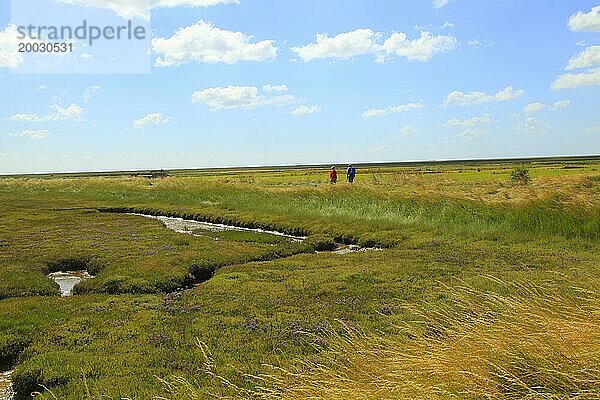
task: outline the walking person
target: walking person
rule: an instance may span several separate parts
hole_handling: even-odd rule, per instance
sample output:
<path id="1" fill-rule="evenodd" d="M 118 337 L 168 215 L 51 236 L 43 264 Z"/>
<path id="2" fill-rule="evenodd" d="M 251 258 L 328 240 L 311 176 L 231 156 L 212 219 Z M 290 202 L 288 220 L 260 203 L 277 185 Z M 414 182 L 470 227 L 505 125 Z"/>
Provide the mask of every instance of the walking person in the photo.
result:
<path id="1" fill-rule="evenodd" d="M 352 184 L 354 181 L 356 174 L 356 168 L 354 167 L 350 164 L 347 169 L 347 179 L 350 184 Z"/>
<path id="2" fill-rule="evenodd" d="M 336 184 L 337 182 L 337 174 L 336 167 L 334 166 L 332 166 L 331 171 L 329 175 L 330 179 L 330 183 L 332 184 Z"/>

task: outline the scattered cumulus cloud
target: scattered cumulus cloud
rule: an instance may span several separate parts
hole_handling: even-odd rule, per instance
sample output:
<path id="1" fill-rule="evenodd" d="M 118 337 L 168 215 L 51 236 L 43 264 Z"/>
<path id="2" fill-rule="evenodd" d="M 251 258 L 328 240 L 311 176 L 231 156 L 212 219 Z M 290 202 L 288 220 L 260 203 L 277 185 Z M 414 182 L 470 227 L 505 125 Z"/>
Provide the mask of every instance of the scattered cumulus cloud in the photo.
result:
<path id="1" fill-rule="evenodd" d="M 315 42 L 302 46 L 291 48 L 305 62 L 319 59 L 330 58 L 347 59 L 352 57 L 364 55 L 374 55 L 377 62 L 381 62 L 393 56 L 403 57 L 409 60 L 424 61 L 429 61 L 435 54 L 454 49 L 457 44 L 457 40 L 454 36 L 434 35 L 429 32 L 421 32 L 421 37 L 411 40 L 404 32 L 394 32 L 384 41 L 384 34 L 376 32 L 370 29 L 358 29 L 353 31 L 342 33 L 332 37 L 325 34 L 317 34 Z"/>
<path id="2" fill-rule="evenodd" d="M 434 0 L 432 4 L 435 9 L 439 9 L 444 7 L 449 4 L 451 0 Z"/>
<path id="3" fill-rule="evenodd" d="M 300 116 L 312 114 L 321 112 L 321 108 L 315 105 L 313 106 L 307 106 L 303 105 L 298 107 L 294 110 L 293 109 L 292 114 L 295 116 Z"/>
<path id="4" fill-rule="evenodd" d="M 444 125 L 446 127 L 472 127 L 484 125 L 489 124 L 491 120 L 490 114 L 486 113 L 481 116 L 475 117 L 470 118 L 465 120 L 461 120 L 457 118 L 453 118 L 447 121 Z"/>
<path id="5" fill-rule="evenodd" d="M 565 70 L 572 70 L 591 67 L 600 66 L 600 46 L 592 46 L 588 47 L 570 60 Z"/>
<path id="6" fill-rule="evenodd" d="M 358 29 L 353 31 L 339 34 L 333 37 L 329 37 L 325 34 L 317 34 L 316 38 L 316 42 L 299 47 L 293 47 L 292 50 L 298 54 L 304 62 L 322 58 L 349 58 L 355 56 L 370 54 L 374 53 L 377 46 L 377 42 L 382 38 L 382 34 L 374 32 L 370 29 Z"/>
<path id="7" fill-rule="evenodd" d="M 274 40 L 265 40 L 258 42 L 252 42 L 252 37 L 240 32 L 235 32 L 221 29 L 216 27 L 209 21 L 200 20 L 196 24 L 179 29 L 171 38 L 153 38 L 152 43 L 152 51 L 158 56 L 154 64 L 159 67 L 175 66 L 195 61 L 203 63 L 219 63 L 232 64 L 242 61 L 248 61 L 259 62 L 273 60 L 276 56 L 278 51 Z"/>
<path id="8" fill-rule="evenodd" d="M 600 32 L 600 6 L 595 6 L 597 7 L 593 7 L 589 13 L 580 12 L 571 16 L 568 21 L 568 25 L 571 31 L 580 32 Z"/>
<path id="9" fill-rule="evenodd" d="M 544 110 L 548 107 L 547 105 L 539 102 L 529 103 L 524 109 L 525 114 L 532 114 Z"/>
<path id="10" fill-rule="evenodd" d="M 9 133 L 10 136 L 18 137 L 22 137 L 36 140 L 46 138 L 49 134 L 47 130 L 23 130 L 17 133 Z"/>
<path id="11" fill-rule="evenodd" d="M 191 7 L 207 7 L 222 4 L 238 4 L 240 0 L 129 0 L 125 1 L 111 0 L 58 0 L 58 2 L 65 4 L 73 4 L 86 6 L 103 8 L 111 10 L 121 17 L 127 19 L 140 18 L 146 20 L 150 19 L 151 10 L 155 8 L 184 6 Z"/>
<path id="12" fill-rule="evenodd" d="M 384 116 L 392 114 L 404 112 L 412 110 L 423 109 L 425 106 L 421 103 L 410 103 L 401 105 L 384 108 L 379 109 L 375 108 L 366 111 L 361 115 L 364 117 L 377 117 Z"/>
<path id="13" fill-rule="evenodd" d="M 524 90 L 516 90 L 511 86 L 509 86 L 495 94 L 489 94 L 482 92 L 474 92 L 464 93 L 461 91 L 455 91 L 449 94 L 442 104 L 445 106 L 449 106 L 453 105 L 462 106 L 493 102 L 501 102 L 516 99 L 524 95 Z"/>
<path id="14" fill-rule="evenodd" d="M 71 104 L 71 105 L 64 107 L 57 105 L 53 105 L 52 108 L 53 112 L 45 115 L 17 113 L 10 117 L 9 119 L 14 122 L 48 122 L 66 120 L 79 120 L 84 112 L 83 108 L 76 104 Z"/>
<path id="15" fill-rule="evenodd" d="M 585 71 L 577 73 L 566 73 L 558 76 L 551 86 L 552 90 L 559 90 L 572 89 L 589 86 L 596 86 L 600 85 L 600 52 L 600 46 L 590 46 L 585 49 L 570 59 L 565 69 L 569 71 L 580 69 L 586 69 Z M 576 32 L 600 32 L 600 6 L 595 6 L 588 12 L 578 12 L 570 17 L 568 23 L 570 30 Z M 578 42 L 583 46 L 586 42 Z"/>
<path id="16" fill-rule="evenodd" d="M 439 27 L 442 29 L 453 29 L 455 26 L 455 24 L 448 21 L 447 21 Z"/>
<path id="17" fill-rule="evenodd" d="M 550 107 L 548 108 L 552 111 L 556 111 L 556 110 L 568 107 L 570 104 L 570 100 L 566 99 L 565 100 L 561 100 L 556 102 Z"/>
<path id="18" fill-rule="evenodd" d="M 549 105 L 542 103 L 538 102 L 530 103 L 524 109 L 525 114 L 534 114 L 541 111 L 545 110 L 552 111 L 556 111 L 556 110 L 568 107 L 570 104 L 570 100 L 566 99 L 565 100 L 561 100 Z"/>
<path id="19" fill-rule="evenodd" d="M 526 117 L 521 121 L 518 122 L 513 128 L 513 130 L 523 133 L 540 133 L 546 131 L 550 129 L 550 125 L 549 125 L 543 121 L 539 120 L 536 116 L 531 115 Z"/>
<path id="20" fill-rule="evenodd" d="M 457 39 L 452 36 L 438 35 L 434 35 L 429 32 L 422 32 L 420 38 L 412 40 L 409 39 L 405 33 L 394 33 L 384 42 L 384 48 L 387 54 L 394 54 L 400 57 L 404 57 L 409 60 L 413 60 L 425 62 L 430 60 L 435 54 L 446 51 L 449 51 L 455 48 L 457 44 Z"/>
<path id="21" fill-rule="evenodd" d="M 571 89 L 588 86 L 595 86 L 600 85 L 600 68 L 596 68 L 580 73 L 574 73 L 576 74 L 569 73 L 558 76 L 551 86 L 553 90 L 560 90 Z"/>
<path id="22" fill-rule="evenodd" d="M 164 117 L 162 113 L 149 113 L 143 117 L 134 121 L 132 125 L 136 128 L 141 128 L 147 125 L 161 125 L 165 124 L 169 122 L 171 118 L 169 117 Z"/>
<path id="23" fill-rule="evenodd" d="M 217 87 L 209 88 L 193 93 L 191 102 L 205 105 L 213 110 L 242 108 L 249 109 L 265 106 L 280 106 L 290 104 L 298 101 L 293 95 L 281 95 L 269 96 L 261 93 L 257 87 L 247 86 L 229 86 L 227 87 Z"/>

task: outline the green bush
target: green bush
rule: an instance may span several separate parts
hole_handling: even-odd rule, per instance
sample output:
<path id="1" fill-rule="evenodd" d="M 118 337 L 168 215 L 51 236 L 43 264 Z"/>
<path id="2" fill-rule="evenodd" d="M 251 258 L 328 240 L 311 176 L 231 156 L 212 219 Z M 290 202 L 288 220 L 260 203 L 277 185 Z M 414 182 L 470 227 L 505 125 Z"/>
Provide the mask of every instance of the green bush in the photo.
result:
<path id="1" fill-rule="evenodd" d="M 518 166 L 513 169 L 511 173 L 511 178 L 510 176 L 511 181 L 515 183 L 526 184 L 531 180 L 531 178 L 529 174 L 529 170 L 526 167 L 522 166 Z"/>

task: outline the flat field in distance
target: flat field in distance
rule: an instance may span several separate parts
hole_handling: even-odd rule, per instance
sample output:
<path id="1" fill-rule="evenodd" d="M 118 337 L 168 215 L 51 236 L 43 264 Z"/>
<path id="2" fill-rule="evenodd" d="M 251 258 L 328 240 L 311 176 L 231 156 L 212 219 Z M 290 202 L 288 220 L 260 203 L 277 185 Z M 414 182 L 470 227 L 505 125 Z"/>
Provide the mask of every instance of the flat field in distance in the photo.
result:
<path id="1" fill-rule="evenodd" d="M 0 372 L 11 370 L 17 398 L 28 398 L 33 391 L 44 399 L 261 398 L 371 398 L 500 398 L 599 398 L 600 390 L 600 161 L 571 159 L 527 162 L 529 182 L 510 180 L 515 164 L 495 162 L 404 166 L 359 166 L 356 183 L 328 184 L 327 170 L 315 168 L 242 170 L 174 171 L 155 179 L 124 174 L 0 177 Z M 304 242 L 247 231 L 177 233 L 160 222 L 133 213 L 176 217 L 309 237 Z M 49 272 L 84 269 L 96 276 L 75 287 L 75 296 L 62 298 Z M 338 254 L 330 247 L 354 245 L 369 250 Z"/>

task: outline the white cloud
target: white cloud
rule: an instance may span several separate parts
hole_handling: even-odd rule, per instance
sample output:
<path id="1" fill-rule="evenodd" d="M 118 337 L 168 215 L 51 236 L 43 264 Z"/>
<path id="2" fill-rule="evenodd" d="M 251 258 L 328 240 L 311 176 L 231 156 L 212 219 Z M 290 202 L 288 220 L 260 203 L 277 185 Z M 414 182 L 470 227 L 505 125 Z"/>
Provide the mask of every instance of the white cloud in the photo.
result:
<path id="1" fill-rule="evenodd" d="M 464 120 L 461 120 L 457 118 L 453 118 L 447 121 L 444 125 L 446 127 L 472 127 L 479 126 L 487 124 L 491 122 L 490 114 L 486 113 L 481 116 L 468 119 Z"/>
<path id="2" fill-rule="evenodd" d="M 455 24 L 448 21 L 447 21 L 440 27 L 443 29 L 453 29 L 455 26 Z"/>
<path id="3" fill-rule="evenodd" d="M 245 86 L 231 86 L 227 87 L 217 87 L 209 88 L 193 93 L 191 102 L 203 104 L 214 110 L 242 108 L 250 109 L 262 106 L 279 106 L 293 103 L 298 100 L 294 96 L 290 95 L 265 96 L 264 94 L 259 94 L 259 90 L 257 87 Z"/>
<path id="4" fill-rule="evenodd" d="M 464 93 L 460 91 L 455 91 L 449 94 L 442 104 L 445 106 L 456 105 L 463 106 L 492 102 L 499 102 L 511 100 L 518 98 L 524 95 L 524 90 L 514 90 L 512 86 L 509 86 L 493 95 L 482 92 L 474 92 Z"/>
<path id="5" fill-rule="evenodd" d="M 292 114 L 295 116 L 309 115 L 310 114 L 317 113 L 321 112 L 321 111 L 320 107 L 316 106 L 301 106 L 292 111 Z"/>
<path id="6" fill-rule="evenodd" d="M 329 37 L 325 34 L 317 34 L 316 38 L 316 42 L 300 47 L 293 47 L 292 50 L 298 54 L 304 62 L 322 58 L 348 58 L 360 55 L 371 54 L 375 52 L 378 46 L 377 42 L 381 39 L 382 34 L 374 32 L 370 29 L 358 29 L 353 31 L 339 34 L 333 37 Z"/>
<path id="7" fill-rule="evenodd" d="M 545 103 L 536 102 L 528 104 L 524 109 L 525 114 L 534 114 L 538 112 L 543 110 L 556 111 L 556 110 L 568 107 L 570 104 L 570 100 L 566 99 L 558 101 L 551 105 L 543 104 Z"/>
<path id="8" fill-rule="evenodd" d="M 548 105 L 538 102 L 528 104 L 524 109 L 525 114 L 532 114 L 546 109 Z"/>
<path id="9" fill-rule="evenodd" d="M 592 46 L 588 47 L 570 60 L 565 70 L 571 70 L 583 68 L 587 68 L 596 66 L 600 65 L 600 46 Z"/>
<path id="10" fill-rule="evenodd" d="M 482 129 L 477 129 L 471 128 L 473 129 L 467 129 L 455 135 L 455 138 L 458 139 L 465 141 L 469 141 L 482 138 L 486 135 L 485 131 Z"/>
<path id="11" fill-rule="evenodd" d="M 590 127 L 585 130 L 589 133 L 600 133 L 600 125 L 596 126 Z"/>
<path id="12" fill-rule="evenodd" d="M 597 7 L 593 7 L 589 13 L 580 12 L 571 16 L 568 23 L 569 27 L 571 31 L 584 32 L 600 32 L 600 6 L 595 6 Z"/>
<path id="13" fill-rule="evenodd" d="M 402 128 L 401 129 L 398 135 L 399 138 L 402 138 L 414 135 L 416 135 L 420 134 L 421 130 L 411 125 L 407 125 Z"/>
<path id="14" fill-rule="evenodd" d="M 15 133 L 9 133 L 10 136 L 21 137 L 32 139 L 42 139 L 48 136 L 48 131 L 44 130 L 22 130 L 21 132 Z"/>
<path id="15" fill-rule="evenodd" d="M 524 133 L 537 133 L 545 131 L 551 128 L 548 124 L 538 119 L 534 116 L 528 116 L 523 120 L 519 122 L 514 126 L 513 130 Z"/>
<path id="16" fill-rule="evenodd" d="M 126 19 L 141 18 L 149 21 L 151 9 L 162 7 L 176 7 L 180 6 L 195 7 L 207 7 L 222 4 L 238 4 L 240 0 L 129 0 L 125 1 L 121 0 L 57 0 L 65 4 L 77 4 L 87 6 L 104 8 L 112 10 L 118 15 Z"/>
<path id="17" fill-rule="evenodd" d="M 252 37 L 240 32 L 235 32 L 221 29 L 216 27 L 209 21 L 200 20 L 196 24 L 180 29 L 170 38 L 156 38 L 152 40 L 152 51 L 159 56 L 155 62 L 156 66 L 163 67 L 179 65 L 195 61 L 206 63 L 220 63 L 233 64 L 240 61 L 253 61 L 258 62 L 272 60 L 277 56 L 277 48 L 273 40 L 264 40 L 259 42 L 251 43 Z"/>
<path id="18" fill-rule="evenodd" d="M 16 122 L 47 122 L 65 120 L 79 120 L 85 110 L 77 104 L 72 104 L 67 107 L 62 107 L 58 105 L 54 105 L 51 107 L 54 112 L 45 115 L 17 113 L 10 117 L 10 120 Z"/>
<path id="19" fill-rule="evenodd" d="M 41 91 L 48 90 L 48 87 L 45 85 L 41 85 L 37 87 L 36 90 L 37 91 Z"/>
<path id="20" fill-rule="evenodd" d="M 84 91 L 82 95 L 82 97 L 84 101 L 84 103 L 88 103 L 95 92 L 101 89 L 101 86 L 95 85 L 93 86 L 87 87 Z"/>
<path id="21" fill-rule="evenodd" d="M 446 6 L 451 0 L 434 0 L 432 4 L 435 9 L 439 9 Z"/>
<path id="22" fill-rule="evenodd" d="M 33 43 L 38 41 L 27 38 L 20 40 L 18 38 L 17 26 L 13 24 L 6 26 L 5 31 L 0 31 L 0 68 L 15 68 L 21 65 L 24 61 L 23 53 L 19 53 L 19 43 Z"/>
<path id="23" fill-rule="evenodd" d="M 264 86 L 263 87 L 263 91 L 266 92 L 286 92 L 289 90 L 288 89 L 287 85 L 273 85 L 269 84 Z"/>
<path id="24" fill-rule="evenodd" d="M 317 59 L 330 58 L 346 59 L 351 57 L 370 54 L 375 55 L 378 62 L 382 62 L 385 58 L 395 56 L 404 57 L 409 60 L 428 61 L 437 53 L 453 49 L 458 41 L 452 36 L 434 35 L 429 32 L 422 32 L 419 38 L 410 41 L 405 33 L 399 32 L 394 32 L 382 43 L 384 35 L 369 29 L 358 29 L 353 31 L 342 33 L 332 37 L 322 34 L 317 34 L 315 42 L 299 47 L 293 47 L 292 50 L 298 54 L 302 60 L 306 62 Z"/>
<path id="25" fill-rule="evenodd" d="M 559 76 L 552 85 L 552 89 L 557 90 L 570 89 L 588 86 L 600 85 L 600 68 L 596 68 L 585 72 L 574 74 L 569 73 L 565 74 Z"/>
<path id="26" fill-rule="evenodd" d="M 409 103 L 402 105 L 394 106 L 381 109 L 371 109 L 366 111 L 361 115 L 364 117 L 375 117 L 384 116 L 396 113 L 399 113 L 411 110 L 421 109 L 425 107 L 422 103 Z"/>
<path id="27" fill-rule="evenodd" d="M 132 125 L 136 128 L 140 128 L 145 126 L 149 124 L 158 125 L 165 124 L 169 122 L 171 118 L 169 117 L 165 117 L 160 113 L 150 113 L 139 119 L 134 121 Z"/>
<path id="28" fill-rule="evenodd" d="M 447 36 L 441 35 L 435 36 L 428 32 L 422 32 L 420 38 L 412 40 L 408 40 L 406 33 L 394 33 L 384 42 L 384 48 L 387 53 L 394 54 L 400 57 L 405 57 L 409 60 L 428 61 L 437 53 L 451 50 L 455 48 L 457 43 L 457 39 L 451 36 Z"/>
<path id="29" fill-rule="evenodd" d="M 550 108 L 551 111 L 553 111 L 564 108 L 568 107 L 570 104 L 570 100 L 566 99 L 565 100 L 561 100 L 554 103 Z"/>

